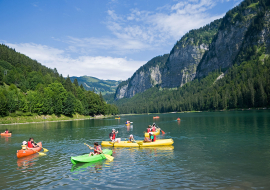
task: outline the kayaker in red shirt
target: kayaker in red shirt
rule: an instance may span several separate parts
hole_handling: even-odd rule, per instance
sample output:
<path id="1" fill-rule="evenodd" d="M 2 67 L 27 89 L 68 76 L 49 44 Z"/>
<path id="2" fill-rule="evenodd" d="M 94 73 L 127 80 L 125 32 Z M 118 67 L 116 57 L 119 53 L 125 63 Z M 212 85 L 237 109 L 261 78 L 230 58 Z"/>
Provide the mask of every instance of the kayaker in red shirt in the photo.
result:
<path id="1" fill-rule="evenodd" d="M 6 134 L 9 133 L 8 129 L 6 129 L 4 133 Z"/>
<path id="2" fill-rule="evenodd" d="M 151 125 L 149 125 L 147 129 L 147 133 L 151 132 Z"/>
<path id="3" fill-rule="evenodd" d="M 29 138 L 29 141 L 27 143 L 27 147 L 29 148 L 33 148 L 40 147 L 38 145 L 34 143 L 34 139 L 33 138 Z"/>
<path id="4" fill-rule="evenodd" d="M 98 142 L 95 142 L 94 144 L 94 148 L 89 146 L 90 145 L 86 145 L 88 146 L 90 150 L 94 150 L 94 152 L 90 152 L 89 156 L 93 155 L 97 155 L 102 153 L 102 150 L 100 145 L 98 145 Z"/>
<path id="5" fill-rule="evenodd" d="M 117 142 L 119 143 L 121 140 L 121 138 L 116 138 L 116 134 L 118 133 L 118 131 L 116 132 L 115 129 L 112 129 L 112 133 L 109 134 L 109 137 L 112 142 L 118 141 Z"/>

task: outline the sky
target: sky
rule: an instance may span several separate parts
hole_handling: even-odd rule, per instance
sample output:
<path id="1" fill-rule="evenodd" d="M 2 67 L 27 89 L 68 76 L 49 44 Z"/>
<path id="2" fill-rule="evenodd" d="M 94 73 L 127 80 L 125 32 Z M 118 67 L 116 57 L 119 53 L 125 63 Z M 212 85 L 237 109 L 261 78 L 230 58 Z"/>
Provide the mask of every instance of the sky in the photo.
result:
<path id="1" fill-rule="evenodd" d="M 202 27 L 214 20 L 223 17 L 227 11 L 238 5 L 242 1 L 234 0 L 123 0 L 48 0 L 44 1 L 30 0 L 25 1 L 19 0 L 0 0 L 0 19 L 1 23 L 0 32 L 0 43 L 5 44 L 19 52 L 26 55 L 31 58 L 50 68 L 56 68 L 64 77 L 68 76 L 83 76 L 85 75 L 107 80 L 125 80 L 132 76 L 135 71 L 154 57 L 165 54 L 170 52 L 176 42 L 186 33 L 190 30 Z"/>

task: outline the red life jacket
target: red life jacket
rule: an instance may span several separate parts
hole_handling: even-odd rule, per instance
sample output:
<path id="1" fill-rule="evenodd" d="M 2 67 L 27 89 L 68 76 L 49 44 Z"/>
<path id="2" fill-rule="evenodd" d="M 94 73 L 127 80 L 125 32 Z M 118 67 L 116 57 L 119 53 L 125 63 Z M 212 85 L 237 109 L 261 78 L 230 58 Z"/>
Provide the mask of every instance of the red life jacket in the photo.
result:
<path id="1" fill-rule="evenodd" d="M 149 128 L 147 128 L 147 133 L 151 132 L 151 129 Z"/>
<path id="2" fill-rule="evenodd" d="M 30 141 L 29 140 L 27 144 L 28 148 L 33 148 L 32 142 Z"/>
<path id="3" fill-rule="evenodd" d="M 6 134 L 10 132 L 9 131 L 5 131 Z"/>
<path id="4" fill-rule="evenodd" d="M 154 126 L 152 129 L 152 132 L 156 132 L 156 128 Z"/>
<path id="5" fill-rule="evenodd" d="M 114 140 L 116 135 L 114 132 L 112 138 Z"/>
<path id="6" fill-rule="evenodd" d="M 96 151 L 101 149 L 100 145 L 96 146 L 98 147 L 94 147 L 94 153 L 96 154 L 100 154 L 100 152 Z"/>

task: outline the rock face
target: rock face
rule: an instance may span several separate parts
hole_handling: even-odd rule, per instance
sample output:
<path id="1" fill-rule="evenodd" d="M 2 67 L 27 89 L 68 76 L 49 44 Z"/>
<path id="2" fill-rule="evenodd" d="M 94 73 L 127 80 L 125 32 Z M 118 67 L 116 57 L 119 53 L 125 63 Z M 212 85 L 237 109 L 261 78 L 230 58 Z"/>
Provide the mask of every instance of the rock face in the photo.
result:
<path id="1" fill-rule="evenodd" d="M 205 52 L 209 49 L 207 44 L 193 45 L 193 40 L 192 38 L 187 41 L 188 42 L 182 41 L 174 47 L 167 61 L 166 66 L 163 70 L 162 73 L 162 82 L 161 86 L 169 88 L 182 86 L 183 85 L 188 82 L 193 80 L 196 74 L 196 69 Z"/>
<path id="2" fill-rule="evenodd" d="M 119 99 L 126 97 L 128 98 L 133 97 L 136 93 L 143 92 L 148 89 L 162 82 L 161 77 L 160 67 L 162 67 L 165 63 L 168 58 L 169 54 L 165 54 L 165 55 L 156 57 L 151 60 L 146 64 L 137 70 L 130 79 L 119 84 L 119 85 L 116 91 L 115 98 L 116 100 Z"/>
<path id="3" fill-rule="evenodd" d="M 206 76 L 209 72 L 220 69 L 225 70 L 232 66 L 243 44 L 244 39 L 247 31 L 253 19 L 256 14 L 256 12 L 251 9 L 249 9 L 244 12 L 244 16 L 246 19 L 241 22 L 237 21 L 233 24 L 231 24 L 224 28 L 220 28 L 215 38 L 211 44 L 209 50 L 201 61 L 197 69 L 196 77 L 199 78 Z M 228 18 L 225 17 L 223 21 L 224 23 L 227 19 L 230 23 L 232 18 L 228 16 Z"/>
<path id="4" fill-rule="evenodd" d="M 196 74 L 196 70 L 198 65 L 204 54 L 207 51 L 211 41 L 216 33 L 219 25 L 221 21 L 217 20 L 210 24 L 197 30 L 193 30 L 188 33 L 181 38 L 176 44 L 171 51 L 170 54 L 166 54 L 162 56 L 155 57 L 135 72 L 131 78 L 121 83 L 116 91 L 115 98 L 117 100 L 123 98 L 128 98 L 133 97 L 137 93 L 143 92 L 148 89 L 156 85 L 166 88 L 173 88 L 181 86 L 188 82 L 193 80 Z M 201 40 L 203 35 L 207 40 Z"/>

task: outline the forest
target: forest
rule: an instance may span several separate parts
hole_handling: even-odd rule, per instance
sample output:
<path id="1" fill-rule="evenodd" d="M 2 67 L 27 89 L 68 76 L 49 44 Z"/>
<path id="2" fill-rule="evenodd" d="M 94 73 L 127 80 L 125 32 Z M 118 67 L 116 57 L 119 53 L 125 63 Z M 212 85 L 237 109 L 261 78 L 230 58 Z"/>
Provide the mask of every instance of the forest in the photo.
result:
<path id="1" fill-rule="evenodd" d="M 19 53 L 5 45 L 1 43 L 0 48 L 0 116 L 31 116 L 32 114 L 47 115 L 53 114 L 58 115 L 65 114 L 63 115 L 71 116 L 76 113 L 83 115 L 103 115 L 118 114 L 117 106 L 108 104 L 105 102 L 101 94 L 99 95 L 92 91 L 86 91 L 83 86 L 79 86 L 77 79 L 72 83 L 69 77 L 65 78 L 54 69 L 51 69 L 46 67 L 24 55 Z"/>

